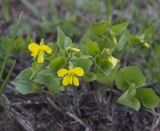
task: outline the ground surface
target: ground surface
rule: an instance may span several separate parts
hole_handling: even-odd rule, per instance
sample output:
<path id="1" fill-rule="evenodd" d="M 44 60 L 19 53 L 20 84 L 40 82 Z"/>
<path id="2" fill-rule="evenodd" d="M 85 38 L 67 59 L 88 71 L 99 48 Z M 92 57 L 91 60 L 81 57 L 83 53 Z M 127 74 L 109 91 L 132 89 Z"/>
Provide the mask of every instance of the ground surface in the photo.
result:
<path id="1" fill-rule="evenodd" d="M 76 108 L 75 103 L 75 99 L 73 98 L 72 89 L 68 89 L 70 93 L 69 96 L 70 105 L 66 102 L 66 98 L 64 93 L 60 93 L 53 97 L 45 93 L 46 92 L 36 95 L 29 95 L 23 96 L 15 92 L 14 87 L 10 84 L 6 87 L 8 87 L 1 99 L 0 112 L 0 131 L 65 131 L 128 131 L 160 131 L 160 117 L 156 116 L 149 112 L 145 109 L 141 109 L 139 113 L 120 105 L 116 103 L 118 91 L 115 88 L 111 89 L 102 85 L 98 85 L 94 83 L 89 84 L 80 86 L 78 90 L 78 104 Z M 37 25 L 36 16 L 33 9 L 28 6 L 22 2 L 10 2 L 10 9 L 12 20 L 8 22 L 3 19 L 0 20 L 0 29 L 2 35 L 9 35 L 9 28 L 12 24 L 18 17 L 19 12 L 23 10 L 25 15 L 25 19 L 35 24 L 32 25 Z M 14 57 L 17 61 L 17 65 L 14 71 L 13 79 L 22 69 L 31 64 L 27 57 L 16 55 Z M 60 6 L 60 4 L 57 4 L 57 8 L 58 8 L 62 17 L 64 17 L 64 13 L 67 10 L 65 6 Z M 31 30 L 31 35 L 34 37 L 39 38 L 44 35 L 37 36 L 35 29 L 39 29 L 38 25 Z M 55 40 L 55 36 L 49 31 L 43 36 L 47 36 L 48 40 Z M 41 0 L 38 5 L 38 6 L 44 14 L 45 3 Z M 96 21 L 99 17 L 95 18 L 95 16 L 90 15 L 84 14 L 89 20 Z M 101 88 L 104 89 L 103 94 L 101 91 L 99 96 L 95 94 L 97 88 Z M 0 10 L 0 15 L 2 18 L 2 4 Z M 117 11 L 114 11 L 113 15 L 117 16 Z M 77 40 L 79 38 L 77 36 L 73 39 Z M 160 110 L 158 107 L 156 110 L 158 113 Z M 81 90 L 84 94 L 82 96 L 80 93 Z M 21 34 L 25 36 L 27 34 Z M 81 24 L 78 25 L 81 27 Z M 125 16 L 128 17 L 128 15 Z"/>

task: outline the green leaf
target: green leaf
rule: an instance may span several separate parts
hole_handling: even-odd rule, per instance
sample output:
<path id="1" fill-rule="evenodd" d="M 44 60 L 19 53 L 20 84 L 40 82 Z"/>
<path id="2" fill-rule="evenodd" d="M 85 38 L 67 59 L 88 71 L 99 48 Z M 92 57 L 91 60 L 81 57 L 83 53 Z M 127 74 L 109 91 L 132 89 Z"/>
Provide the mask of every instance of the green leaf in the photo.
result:
<path id="1" fill-rule="evenodd" d="M 101 21 L 103 22 L 96 23 L 91 26 L 91 29 L 94 34 L 100 36 L 104 34 L 107 30 L 108 25 L 106 21 Z"/>
<path id="2" fill-rule="evenodd" d="M 105 75 L 107 74 L 99 73 L 97 73 L 97 81 L 101 83 L 109 85 L 113 85 L 113 84 L 115 80 L 116 75 L 118 70 L 118 67 L 117 67 L 113 69 L 112 69 L 109 74 Z"/>
<path id="3" fill-rule="evenodd" d="M 88 55 L 96 56 L 100 51 L 100 49 L 97 43 L 89 39 L 86 40 L 86 44 L 87 52 L 90 54 Z"/>
<path id="4" fill-rule="evenodd" d="M 141 101 L 144 106 L 144 107 L 149 108 L 153 108 L 157 107 L 160 101 L 160 100 L 159 96 L 156 95 L 153 89 L 149 88 L 138 88 L 137 91 L 137 95 L 136 93 L 137 98 Z"/>
<path id="5" fill-rule="evenodd" d="M 30 78 L 32 81 L 37 74 L 44 66 L 44 64 L 43 63 L 39 63 L 36 61 L 35 60 L 32 64 L 31 71 L 32 69 L 32 74 L 31 74 Z"/>
<path id="6" fill-rule="evenodd" d="M 117 102 L 121 104 L 129 107 L 137 111 L 140 109 L 140 101 L 135 97 L 136 93 L 136 88 L 135 87 L 131 87 L 133 88 L 129 88 L 127 91 L 123 92 L 125 93 L 123 94 L 118 98 Z"/>
<path id="7" fill-rule="evenodd" d="M 58 72 L 56 71 L 67 64 L 66 58 L 62 56 L 60 56 L 55 58 L 50 62 L 49 66 L 52 71 L 56 73 Z"/>
<path id="8" fill-rule="evenodd" d="M 97 78 L 96 74 L 92 72 L 87 72 L 89 73 L 86 73 L 84 77 L 83 76 L 84 81 L 89 82 L 96 80 Z"/>
<path id="9" fill-rule="evenodd" d="M 47 88 L 49 92 L 50 90 L 50 92 L 55 94 L 56 93 L 61 92 L 59 91 L 64 91 L 64 87 L 62 86 L 61 86 L 59 78 L 58 79 L 57 75 L 54 75 L 54 74 L 51 70 L 47 69 L 48 70 L 43 70 L 38 73 L 36 79 L 35 77 L 34 82 L 36 82 L 42 85 L 45 85 Z"/>
<path id="10" fill-rule="evenodd" d="M 97 60 L 96 63 L 97 64 L 96 67 L 96 72 L 100 72 L 106 75 L 110 73 L 113 68 L 113 67 L 112 63 L 107 60 L 109 59 L 104 58 L 100 58 L 100 57 L 95 60 Z M 98 59 L 99 59 L 99 60 L 98 61 Z"/>
<path id="11" fill-rule="evenodd" d="M 103 49 L 103 50 L 100 55 L 99 54 L 96 58 L 96 72 L 98 73 L 99 72 L 105 74 L 103 75 L 108 75 L 112 70 L 113 69 L 115 68 L 118 63 L 118 59 L 115 58 L 111 55 L 112 53 L 110 49 Z"/>
<path id="12" fill-rule="evenodd" d="M 48 42 L 50 43 L 46 44 L 53 50 L 53 55 L 54 53 L 57 49 L 58 47 L 57 43 Z"/>
<path id="13" fill-rule="evenodd" d="M 82 54 L 78 55 L 72 56 L 71 61 L 78 60 L 89 59 L 93 57 L 89 55 L 85 55 Z"/>
<path id="14" fill-rule="evenodd" d="M 39 89 L 36 83 L 35 83 L 31 80 L 30 79 L 32 73 L 32 69 L 30 68 L 28 68 L 26 69 L 19 74 L 13 82 L 12 82 L 15 87 L 16 91 L 20 92 L 18 93 L 26 94 L 35 93 L 39 91 Z"/>
<path id="15" fill-rule="evenodd" d="M 48 43 L 48 46 L 52 49 L 53 53 L 49 55 L 47 55 L 46 60 L 50 61 L 55 58 L 58 52 L 58 47 L 57 43 L 53 43 L 52 42 Z"/>
<path id="16" fill-rule="evenodd" d="M 89 70 L 92 64 L 92 61 L 88 59 L 79 59 L 81 60 L 76 60 L 72 61 L 72 63 L 74 66 L 75 67 L 79 67 L 83 68 L 83 69 L 85 73 L 88 72 L 89 72 Z"/>
<path id="17" fill-rule="evenodd" d="M 122 51 L 126 45 L 128 40 L 128 38 L 126 34 L 127 33 L 123 33 L 123 35 L 121 36 L 119 41 L 118 42 L 117 47 L 118 45 L 118 50 Z"/>
<path id="18" fill-rule="evenodd" d="M 145 78 L 140 69 L 136 66 L 130 66 L 122 68 L 120 71 L 118 71 L 116 78 L 116 82 L 117 88 L 121 89 L 119 90 L 124 90 L 128 89 L 131 84 L 135 84 L 136 87 L 140 87 L 144 85 L 145 83 Z"/>
<path id="19" fill-rule="evenodd" d="M 128 21 L 123 23 L 122 23 L 112 26 L 112 30 L 114 34 L 118 34 L 125 30 L 129 23 Z"/>
<path id="20" fill-rule="evenodd" d="M 59 46 L 60 49 L 64 49 L 69 46 L 72 42 L 70 38 L 65 35 L 63 31 L 59 28 L 57 28 L 58 34 L 57 38 L 57 42 Z"/>

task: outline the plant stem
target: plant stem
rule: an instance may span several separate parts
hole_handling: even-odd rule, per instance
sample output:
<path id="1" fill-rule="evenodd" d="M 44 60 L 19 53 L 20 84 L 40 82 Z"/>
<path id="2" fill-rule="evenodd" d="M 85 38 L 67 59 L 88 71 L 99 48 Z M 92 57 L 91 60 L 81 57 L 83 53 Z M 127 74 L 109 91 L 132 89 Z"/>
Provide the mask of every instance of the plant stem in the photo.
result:
<path id="1" fill-rule="evenodd" d="M 78 95 L 76 87 L 73 87 L 74 91 L 74 102 L 75 108 L 78 112 L 78 106 L 79 108 L 78 101 L 78 96 L 77 98 Z"/>
<path id="2" fill-rule="evenodd" d="M 70 107 L 69 97 L 68 94 L 67 87 L 65 87 L 65 95 L 67 108 L 69 111 Z"/>
<path id="3" fill-rule="evenodd" d="M 12 65 L 9 71 L 7 76 L 2 84 L 0 88 L 0 96 L 2 94 L 7 84 L 12 73 L 16 63 L 16 62 L 15 60 L 12 64 Z"/>

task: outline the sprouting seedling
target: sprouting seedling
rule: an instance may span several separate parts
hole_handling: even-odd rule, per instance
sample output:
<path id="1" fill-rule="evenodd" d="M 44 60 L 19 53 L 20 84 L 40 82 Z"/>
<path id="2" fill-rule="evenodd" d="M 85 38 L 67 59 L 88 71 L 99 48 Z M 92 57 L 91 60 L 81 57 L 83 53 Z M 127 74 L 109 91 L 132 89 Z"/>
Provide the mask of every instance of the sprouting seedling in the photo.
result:
<path id="1" fill-rule="evenodd" d="M 52 49 L 46 45 L 45 44 L 44 40 L 42 39 L 40 43 L 40 45 L 36 43 L 30 43 L 28 47 L 28 48 L 31 52 L 31 56 L 36 57 L 37 57 L 38 64 L 39 63 L 43 63 L 44 61 L 44 52 L 49 53 L 47 54 L 51 54 L 52 53 Z"/>

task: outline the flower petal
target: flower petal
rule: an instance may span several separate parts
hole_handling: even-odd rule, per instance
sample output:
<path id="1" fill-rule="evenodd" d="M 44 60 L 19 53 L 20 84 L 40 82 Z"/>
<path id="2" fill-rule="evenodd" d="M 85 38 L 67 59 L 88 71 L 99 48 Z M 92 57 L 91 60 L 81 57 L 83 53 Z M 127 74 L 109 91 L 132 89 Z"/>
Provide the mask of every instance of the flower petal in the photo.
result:
<path id="1" fill-rule="evenodd" d="M 38 51 L 35 51 L 31 53 L 31 56 L 36 57 L 38 55 Z"/>
<path id="2" fill-rule="evenodd" d="M 46 45 L 40 45 L 41 50 L 42 50 L 48 53 L 49 54 L 53 53 L 52 52 L 52 49 Z"/>
<path id="3" fill-rule="evenodd" d="M 73 79 L 73 75 L 71 74 L 69 75 L 68 76 L 68 80 L 70 85 L 72 85 L 73 81 L 72 83 Z"/>
<path id="4" fill-rule="evenodd" d="M 68 70 L 63 68 L 63 69 L 58 70 L 57 73 L 59 77 L 61 77 L 65 76 L 68 72 Z"/>
<path id="5" fill-rule="evenodd" d="M 69 75 L 65 76 L 62 82 L 62 83 L 64 86 L 68 86 L 70 84 L 69 81 L 69 76 L 67 76 Z"/>
<path id="6" fill-rule="evenodd" d="M 78 67 L 74 68 L 70 71 L 72 72 L 76 75 L 79 76 L 83 76 L 84 75 L 84 71 L 81 67 Z"/>
<path id="7" fill-rule="evenodd" d="M 38 63 L 43 63 L 44 61 L 43 51 L 39 51 L 38 58 Z"/>
<path id="8" fill-rule="evenodd" d="M 39 45 L 35 43 L 31 43 L 28 45 L 28 49 L 32 52 L 36 52 L 39 51 Z"/>
<path id="9" fill-rule="evenodd" d="M 78 79 L 75 75 L 71 77 L 73 77 L 73 83 L 75 86 L 79 86 L 79 80 Z"/>

